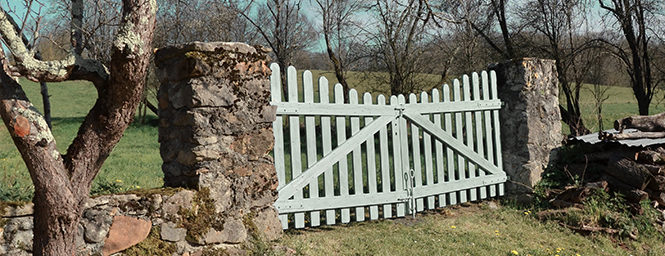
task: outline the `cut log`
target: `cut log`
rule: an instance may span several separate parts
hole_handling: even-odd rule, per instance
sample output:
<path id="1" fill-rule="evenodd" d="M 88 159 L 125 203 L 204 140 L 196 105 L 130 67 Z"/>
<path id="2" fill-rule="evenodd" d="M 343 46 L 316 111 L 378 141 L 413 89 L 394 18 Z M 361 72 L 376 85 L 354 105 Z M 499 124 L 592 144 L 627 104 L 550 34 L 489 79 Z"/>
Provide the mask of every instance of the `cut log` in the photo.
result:
<path id="1" fill-rule="evenodd" d="M 616 120 L 614 124 L 615 129 L 621 132 L 625 129 L 632 128 L 636 129 L 643 132 L 665 132 L 665 112 L 657 114 L 648 116 L 632 116 L 621 119 Z"/>
<path id="2" fill-rule="evenodd" d="M 657 151 L 649 150 L 642 150 L 644 151 L 637 152 L 636 155 L 635 160 L 639 163 L 649 164 L 656 165 L 660 165 L 665 164 L 665 155 Z"/>
<path id="3" fill-rule="evenodd" d="M 652 139 L 665 138 L 665 132 L 643 132 L 637 131 L 639 132 L 625 133 L 613 133 L 601 132 L 598 137 L 602 140 L 613 140 L 636 139 Z"/>
<path id="4" fill-rule="evenodd" d="M 611 158 L 605 172 L 610 175 L 633 188 L 644 190 L 649 182 L 653 176 L 648 168 L 633 161 L 625 158 Z M 608 180 L 611 185 L 612 182 Z"/>
<path id="5" fill-rule="evenodd" d="M 654 191 L 665 192 L 665 176 L 657 175 L 659 176 L 654 176 L 647 186 L 647 188 Z"/>
<path id="6" fill-rule="evenodd" d="M 649 194 L 642 190 L 635 189 L 625 192 L 625 199 L 629 202 L 634 203 L 638 203 L 642 201 L 647 199 L 649 196 Z"/>
<path id="7" fill-rule="evenodd" d="M 665 192 L 655 191 L 654 191 L 647 189 L 646 191 L 649 195 L 649 197 L 651 200 L 656 202 L 660 205 L 665 205 Z"/>

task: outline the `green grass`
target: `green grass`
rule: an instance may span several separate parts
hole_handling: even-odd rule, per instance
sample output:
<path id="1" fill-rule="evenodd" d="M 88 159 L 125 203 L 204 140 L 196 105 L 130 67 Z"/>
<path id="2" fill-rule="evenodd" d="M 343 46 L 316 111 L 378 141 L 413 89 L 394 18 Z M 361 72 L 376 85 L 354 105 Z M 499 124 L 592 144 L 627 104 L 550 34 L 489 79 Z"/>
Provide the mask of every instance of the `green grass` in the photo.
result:
<path id="1" fill-rule="evenodd" d="M 639 115 L 637 102 L 630 87 L 622 87 L 612 86 L 608 91 L 609 98 L 603 105 L 602 111 L 603 121 L 603 128 L 604 130 L 613 128 L 613 122 L 618 119 L 633 115 Z M 580 107 L 582 114 L 584 124 L 591 132 L 598 132 L 598 122 L 596 116 L 595 101 L 591 92 L 594 86 L 585 84 L 581 90 L 580 101 Z M 665 96 L 662 92 L 655 95 L 651 104 L 649 114 L 653 114 L 665 112 L 665 102 L 662 102 Z M 565 95 L 560 92 L 559 99 L 561 104 L 565 107 L 566 103 Z M 562 129 L 567 135 L 569 132 L 568 126 L 564 124 Z"/>
<path id="2" fill-rule="evenodd" d="M 157 139 L 157 127 L 153 125 L 133 123 L 126 131 L 123 137 L 104 164 L 93 185 L 93 191 L 102 192 L 117 192 L 138 187 L 145 188 L 161 187 L 163 185 L 159 147 Z M 93 106 L 96 99 L 96 90 L 90 83 L 74 81 L 72 82 L 54 83 L 49 85 L 49 92 L 51 96 L 53 133 L 56 140 L 58 149 L 61 153 L 65 153 L 67 148 L 76 135 L 79 127 L 88 111 Z M 33 189 L 28 172 L 4 125 L 0 129 L 0 200 L 28 200 L 32 197 Z M 42 110 L 41 97 L 39 93 L 39 84 L 21 79 L 24 90 L 37 109 Z M 156 123 L 156 116 L 152 115 L 147 117 L 153 121 L 148 123 Z M 110 191 L 102 188 L 111 186 L 116 188 Z"/>
<path id="3" fill-rule="evenodd" d="M 522 210 L 511 207 L 502 207 L 494 210 L 483 205 L 467 207 L 452 207 L 445 210 L 419 215 L 414 219 L 408 217 L 401 219 L 358 223 L 288 231 L 277 244 L 289 247 L 304 255 L 512 255 L 513 249 L 521 255 L 659 255 L 665 254 L 665 247 L 663 241 L 653 237 L 641 237 L 636 241 L 623 241 L 625 249 L 615 245 L 610 236 L 600 235 L 587 237 L 575 233 L 552 222 L 541 222 L 534 217 L 533 213 L 527 214 Z"/>

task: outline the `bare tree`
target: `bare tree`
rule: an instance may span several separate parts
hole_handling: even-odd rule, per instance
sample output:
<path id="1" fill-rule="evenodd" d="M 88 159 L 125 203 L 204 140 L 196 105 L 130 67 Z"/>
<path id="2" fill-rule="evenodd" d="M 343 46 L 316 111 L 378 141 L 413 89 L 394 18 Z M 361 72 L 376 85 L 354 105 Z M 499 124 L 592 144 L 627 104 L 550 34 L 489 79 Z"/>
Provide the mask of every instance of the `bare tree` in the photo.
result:
<path id="1" fill-rule="evenodd" d="M 426 32 L 426 26 L 432 17 L 432 13 L 427 7 L 426 1 L 420 0 L 399 1 L 395 0 L 376 0 L 370 7 L 369 11 L 374 17 L 378 26 L 365 29 L 369 42 L 370 58 L 379 65 L 377 69 L 387 72 L 387 77 L 375 74 L 374 79 L 381 80 L 390 85 L 390 93 L 394 95 L 408 93 L 422 87 L 423 80 L 418 78 L 422 67 L 427 65 L 422 58 L 426 48 L 428 36 Z"/>
<path id="2" fill-rule="evenodd" d="M 351 42 L 357 37 L 356 24 L 353 19 L 355 14 L 361 9 L 364 1 L 327 0 L 316 0 L 321 17 L 322 25 L 322 31 L 326 47 L 326 51 L 331 62 L 337 79 L 342 86 L 344 93 L 345 99 L 348 103 L 348 96 L 349 86 L 346 79 L 346 75 L 352 60 L 350 55 L 350 51 Z"/>
<path id="3" fill-rule="evenodd" d="M 631 86 L 636 99 L 638 103 L 639 113 L 642 115 L 648 115 L 649 111 L 649 106 L 655 93 L 658 83 L 654 81 L 652 74 L 652 59 L 649 45 L 654 33 L 650 30 L 648 22 L 652 22 L 662 17 L 662 14 L 657 14 L 662 7 L 662 3 L 658 1 L 640 0 L 598 0 L 600 7 L 608 13 L 618 25 L 623 36 L 621 40 L 613 42 L 609 40 L 604 40 L 608 50 L 610 52 L 624 64 L 626 70 L 630 77 Z"/>
<path id="4" fill-rule="evenodd" d="M 303 14 L 300 0 L 269 0 L 262 4 L 251 1 L 247 4 L 243 6 L 237 5 L 234 9 L 249 22 L 256 30 L 265 43 L 272 48 L 272 52 L 278 64 L 283 71 L 290 65 L 293 58 L 297 52 L 306 49 L 312 45 L 316 39 L 313 27 L 307 17 Z M 288 97 L 286 82 L 286 72 L 281 72 L 284 93 L 284 97 Z"/>
<path id="5" fill-rule="evenodd" d="M 155 46 L 159 47 L 171 44 L 179 44 L 194 41 L 232 41 L 255 42 L 257 38 L 254 28 L 240 15 L 235 11 L 238 7 L 234 1 L 204 0 L 192 0 L 188 1 L 178 0 L 163 0 L 158 3 L 160 7 L 157 16 L 157 25 L 155 33 Z"/>
<path id="6" fill-rule="evenodd" d="M 122 0 L 120 25 L 112 44 L 111 57 L 108 67 L 99 61 L 82 57 L 82 32 L 83 0 L 71 0 L 71 53 L 62 60 L 44 61 L 36 60 L 33 52 L 28 49 L 11 23 L 11 18 L 4 9 L 0 10 L 0 33 L 15 62 L 12 66 L 4 59 L 0 74 L 0 114 L 27 166 L 35 188 L 34 203 L 34 231 L 33 254 L 38 255 L 76 255 L 75 240 L 85 201 L 88 197 L 92 181 L 131 121 L 142 95 L 146 71 L 152 51 L 151 47 L 157 6 L 155 0 Z M 63 156 L 58 152 L 55 140 L 42 115 L 36 111 L 15 79 L 13 74 L 18 74 L 40 81 L 56 82 L 68 80 L 89 80 L 98 91 L 98 99 L 86 117 L 76 137 Z"/>
<path id="7" fill-rule="evenodd" d="M 581 63 L 577 57 L 581 52 L 592 47 L 592 40 L 583 34 L 579 27 L 585 27 L 587 13 L 584 0 L 536 0 L 530 2 L 522 9 L 520 14 L 522 22 L 532 29 L 535 34 L 529 41 L 529 45 L 544 57 L 555 60 L 557 71 L 557 77 L 566 100 L 565 108 L 560 106 L 563 121 L 569 126 L 571 135 L 576 136 L 591 133 L 585 126 L 583 121 L 579 102 L 583 81 L 588 73 L 586 63 Z"/>

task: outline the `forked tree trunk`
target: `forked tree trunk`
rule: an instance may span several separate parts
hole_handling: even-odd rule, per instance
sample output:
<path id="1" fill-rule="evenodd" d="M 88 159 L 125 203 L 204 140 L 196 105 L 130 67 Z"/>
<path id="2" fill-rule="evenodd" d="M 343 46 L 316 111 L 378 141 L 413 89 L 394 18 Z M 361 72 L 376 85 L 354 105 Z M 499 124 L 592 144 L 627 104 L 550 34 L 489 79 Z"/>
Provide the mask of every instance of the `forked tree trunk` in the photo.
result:
<path id="1" fill-rule="evenodd" d="M 16 37 L 17 32 L 10 29 L 8 16 L 3 9 L 0 13 L 0 32 L 17 60 L 17 68 L 20 73 L 40 80 L 58 81 L 84 79 L 92 81 L 98 92 L 98 99 L 86 117 L 66 155 L 61 155 L 56 148 L 56 142 L 44 118 L 28 100 L 20 85 L 11 77 L 6 59 L 0 50 L 0 59 L 4 60 L 0 73 L 0 114 L 26 164 L 35 188 L 34 203 L 34 230 L 33 255 L 76 255 L 76 239 L 84 202 L 88 197 L 91 184 L 104 162 L 120 139 L 123 133 L 133 119 L 136 108 L 141 99 L 149 62 L 152 51 L 151 46 L 155 22 L 156 4 L 155 0 L 123 0 L 121 25 L 113 45 L 109 73 L 97 61 L 84 59 L 74 53 L 77 62 L 43 62 L 34 59 Z"/>

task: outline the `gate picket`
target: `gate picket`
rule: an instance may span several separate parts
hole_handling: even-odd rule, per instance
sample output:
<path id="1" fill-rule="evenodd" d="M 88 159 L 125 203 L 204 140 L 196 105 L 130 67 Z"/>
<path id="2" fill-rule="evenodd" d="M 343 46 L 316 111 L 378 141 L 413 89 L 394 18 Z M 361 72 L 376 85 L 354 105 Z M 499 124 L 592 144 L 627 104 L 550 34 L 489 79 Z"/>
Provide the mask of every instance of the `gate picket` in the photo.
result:
<path id="1" fill-rule="evenodd" d="M 399 191 L 406 190 L 409 186 L 404 179 L 409 180 L 404 174 L 409 171 L 409 161 L 404 161 L 404 157 L 408 155 L 408 141 L 406 133 L 406 121 L 402 118 L 396 118 L 393 127 L 394 138 L 393 142 L 394 148 L 394 158 L 395 164 L 394 168 L 395 186 L 395 191 Z M 391 96 L 391 103 L 396 109 L 400 109 L 405 103 L 403 94 L 398 96 Z M 396 216 L 401 217 L 405 216 L 406 207 L 405 203 L 398 203 L 396 206 Z"/>
<path id="2" fill-rule="evenodd" d="M 284 149 L 283 122 L 283 116 L 277 115 L 273 124 L 273 130 L 275 141 L 275 145 L 273 151 L 275 167 L 278 180 L 279 188 L 285 184 L 286 184 L 285 174 Z M 271 75 L 271 102 L 276 103 L 282 101 L 281 94 L 282 91 L 281 86 L 280 67 L 274 62 L 270 67 L 272 72 Z M 288 229 L 288 215 L 282 213 L 279 217 L 283 229 Z"/>
<path id="3" fill-rule="evenodd" d="M 410 124 L 411 132 L 412 155 L 413 159 L 413 177 L 410 177 L 410 182 L 412 182 L 414 187 L 422 187 L 422 177 L 420 143 L 420 133 L 418 127 L 414 124 Z M 419 212 L 424 210 L 424 203 L 422 198 L 416 198 L 416 211 Z M 418 104 L 417 96 L 412 93 L 409 96 L 409 104 Z"/>
<path id="4" fill-rule="evenodd" d="M 423 131 L 423 145 L 424 149 L 423 149 L 425 156 L 424 155 L 425 161 L 425 174 L 426 182 L 425 180 L 427 186 L 432 186 L 434 179 L 433 177 L 434 173 L 432 163 L 432 155 L 431 138 L 428 132 Z M 434 196 L 427 197 L 427 209 L 434 209 L 435 205 L 434 206 L 435 200 Z M 421 103 L 429 103 L 428 93 L 422 91 L 421 96 Z M 427 119 L 431 120 L 432 116 L 429 114 L 427 114 Z"/>
<path id="5" fill-rule="evenodd" d="M 338 162 L 339 177 L 340 185 L 340 196 L 344 197 L 349 195 L 348 172 L 348 154 Z M 336 118 L 337 146 L 341 146 L 346 139 L 346 116 L 339 116 Z M 344 93 L 341 84 L 336 84 L 334 88 L 334 94 L 336 104 L 344 104 Z M 350 209 L 346 208 L 341 210 L 341 223 L 350 223 Z"/>
<path id="6" fill-rule="evenodd" d="M 315 116 L 307 116 L 305 117 L 307 149 L 307 166 L 309 168 L 318 161 L 316 139 L 317 136 L 315 128 Z M 314 103 L 314 98 L 312 75 L 310 71 L 305 71 L 303 74 L 303 85 L 304 103 Z M 317 178 L 312 180 L 309 185 L 309 198 L 319 198 L 318 175 Z M 320 211 L 312 211 L 310 214 L 310 225 L 313 227 L 320 225 Z"/>
<path id="7" fill-rule="evenodd" d="M 443 150 L 443 145 L 440 140 L 435 140 L 436 160 L 437 180 L 437 184 L 441 184 L 445 183 L 445 172 Z M 443 128 L 441 122 L 442 115 L 437 113 L 433 115 L 434 122 L 435 126 L 439 128 Z M 440 102 L 440 97 L 439 92 L 435 87 L 432 91 L 432 102 L 436 103 Z M 440 194 L 438 198 L 439 202 L 439 207 L 443 207 L 446 206 L 446 198 L 445 194 Z"/>
<path id="8" fill-rule="evenodd" d="M 482 118 L 482 111 L 474 111 L 475 120 L 476 138 L 476 151 L 479 155 L 484 157 L 483 133 Z M 473 100 L 478 102 L 482 100 L 480 92 L 480 83 L 478 73 L 474 72 L 472 73 L 473 95 Z M 479 196 L 481 200 L 487 198 L 487 187 L 481 187 L 477 190 L 479 190 Z M 484 171 L 479 166 L 478 176 L 485 176 Z"/>
<path id="9" fill-rule="evenodd" d="M 502 155 L 500 139 L 499 110 L 493 110 L 493 111 L 494 135 L 496 157 L 496 166 L 502 167 Z M 496 74 L 493 69 L 490 73 L 490 83 L 492 94 L 491 100 L 492 99 L 498 100 L 497 81 Z M 498 184 L 499 196 L 504 195 L 504 184 Z"/>
<path id="10" fill-rule="evenodd" d="M 354 148 L 353 153 L 353 178 L 354 182 L 353 186 L 354 190 L 354 195 L 359 195 L 363 194 L 363 180 L 361 152 L 361 146 L 360 144 Z M 354 136 L 360 129 L 360 121 L 359 117 L 353 116 L 350 117 L 351 129 L 351 136 Z M 351 89 L 349 92 L 349 105 L 358 105 L 358 95 L 356 89 Z M 364 207 L 355 207 L 355 217 L 356 221 L 364 221 L 365 214 L 364 211 Z"/>
<path id="11" fill-rule="evenodd" d="M 321 116 L 321 126 L 322 140 L 323 158 L 329 155 L 332 150 L 331 119 L 329 116 Z M 324 174 L 325 197 L 329 198 L 334 196 L 334 183 L 333 170 L 332 166 L 327 168 Z M 329 103 L 329 91 L 328 80 L 324 77 L 319 78 L 319 87 L 320 103 L 325 104 Z M 331 225 L 335 224 L 335 209 L 326 210 L 326 224 Z"/>
<path id="12" fill-rule="evenodd" d="M 486 152 L 487 157 L 486 158 L 489 162 L 493 163 L 494 156 L 493 145 L 492 122 L 491 111 L 486 110 L 484 113 L 485 135 L 486 147 L 487 151 Z M 488 74 L 484 70 L 481 74 L 483 86 L 483 100 L 489 100 L 490 98 L 489 88 L 490 84 L 488 80 Z M 489 193 L 491 197 L 496 196 L 496 190 L 495 186 L 489 186 Z"/>
<path id="13" fill-rule="evenodd" d="M 380 145 L 381 169 L 382 193 L 386 193 L 391 191 L 390 166 L 390 158 L 388 146 L 388 138 L 387 129 L 385 125 L 381 127 L 379 132 L 380 136 Z M 392 204 L 383 204 L 383 218 L 392 218 Z M 386 99 L 384 95 L 379 95 L 377 98 L 377 105 L 382 106 L 386 104 Z M 395 124 L 394 126 L 395 121 L 392 121 L 391 124 L 394 130 Z M 393 136 L 393 141 L 395 141 L 394 138 Z"/>
<path id="14" fill-rule="evenodd" d="M 388 103 L 385 96 L 379 94 L 375 103 L 371 94 L 364 92 L 361 104 L 357 90 L 349 90 L 347 103 L 341 84 L 335 84 L 331 103 L 328 80 L 321 76 L 318 81 L 318 103 L 316 99 L 312 74 L 309 70 L 302 73 L 302 89 L 298 88 L 297 72 L 292 66 L 287 69 L 287 100 L 282 100 L 279 65 L 271 64 L 271 104 L 277 107 L 277 115 L 273 124 L 275 144 L 273 153 L 278 182 L 278 199 L 275 203 L 283 229 L 321 226 L 324 217 L 327 225 L 372 219 L 400 217 L 428 209 L 483 199 L 489 196 L 503 195 L 506 176 L 501 167 L 500 127 L 498 116 L 501 103 L 497 96 L 496 74 L 492 72 L 473 73 L 453 82 L 453 89 L 444 84 L 441 91 L 434 89 L 430 93 L 408 94 L 408 101 L 404 95 L 391 96 Z"/>
<path id="15" fill-rule="evenodd" d="M 302 171 L 301 155 L 300 124 L 300 116 L 290 116 L 289 119 L 290 141 L 291 157 L 291 173 L 292 179 L 298 176 Z M 288 102 L 298 102 L 298 97 L 297 74 L 294 67 L 290 66 L 287 70 L 288 92 Z M 295 213 L 295 224 L 296 228 L 300 228 L 304 227 L 304 213 Z M 303 192 L 301 188 L 294 196 L 294 200 L 298 200 L 303 198 Z"/>
<path id="16" fill-rule="evenodd" d="M 463 143 L 463 127 L 462 112 L 455 112 L 455 131 L 456 129 L 455 137 L 459 142 Z M 466 178 L 465 171 L 465 158 L 461 154 L 457 153 L 457 171 L 456 180 L 463 180 Z M 460 87 L 460 83 L 458 79 L 453 80 L 454 101 L 458 102 L 462 101 L 461 96 Z M 467 195 L 466 191 L 459 191 L 459 203 L 463 203 L 467 202 Z"/>
<path id="17" fill-rule="evenodd" d="M 450 182 L 455 180 L 455 175 L 454 156 L 452 148 L 446 144 L 446 152 L 447 170 L 448 178 L 446 181 Z M 444 114 L 445 122 L 445 130 L 448 134 L 452 136 L 452 114 L 448 112 Z M 443 94 L 444 102 L 450 102 L 450 90 L 448 84 L 444 84 L 443 90 Z M 457 192 L 449 193 L 447 201 L 449 205 L 453 205 L 457 204 Z"/>
<path id="18" fill-rule="evenodd" d="M 465 125 L 464 125 L 466 136 L 466 144 L 469 148 L 474 149 L 474 144 L 472 120 L 472 115 L 470 111 L 465 111 Z M 470 83 L 468 75 L 463 75 L 463 87 L 464 101 L 471 101 L 470 88 Z M 467 161 L 468 165 L 467 178 L 472 178 L 476 177 L 475 170 L 475 164 L 471 161 Z M 470 188 L 468 191 L 468 201 L 477 201 L 477 188 Z"/>
<path id="19" fill-rule="evenodd" d="M 369 137 L 366 143 L 367 154 L 366 157 L 367 169 L 368 191 L 371 195 L 372 194 L 378 193 L 377 187 L 376 166 L 376 160 L 374 138 L 374 134 L 370 137 Z M 369 207 L 370 213 L 370 219 L 374 220 L 378 219 L 378 206 L 374 205 Z M 372 96 L 368 93 L 364 93 L 363 98 L 363 105 L 372 105 Z M 364 119 L 366 125 L 373 121 L 373 117 L 369 116 Z"/>

